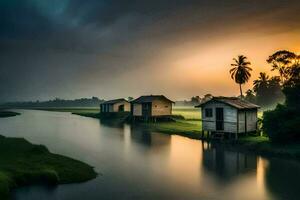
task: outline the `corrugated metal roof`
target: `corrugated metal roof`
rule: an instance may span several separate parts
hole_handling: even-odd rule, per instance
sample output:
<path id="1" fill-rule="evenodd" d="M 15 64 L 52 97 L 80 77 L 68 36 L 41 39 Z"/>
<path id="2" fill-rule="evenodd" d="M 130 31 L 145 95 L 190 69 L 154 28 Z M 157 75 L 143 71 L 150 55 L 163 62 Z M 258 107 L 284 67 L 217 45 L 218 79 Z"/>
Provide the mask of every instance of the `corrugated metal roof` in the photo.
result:
<path id="1" fill-rule="evenodd" d="M 115 99 L 106 101 L 100 104 L 112 104 L 119 103 L 124 101 L 128 102 L 126 99 L 122 98 L 118 99 Z"/>
<path id="2" fill-rule="evenodd" d="M 154 100 L 164 100 L 168 101 L 172 103 L 174 103 L 174 102 L 167 98 L 163 95 L 149 95 L 145 96 L 142 96 L 132 101 L 134 103 L 149 103 L 153 101 Z"/>
<path id="3" fill-rule="evenodd" d="M 197 106 L 195 107 L 201 107 L 207 103 L 213 101 L 221 102 L 236 108 L 239 109 L 256 109 L 261 107 L 257 105 L 249 102 L 240 98 L 236 97 L 213 97 L 213 98 L 205 102 L 204 102 Z"/>

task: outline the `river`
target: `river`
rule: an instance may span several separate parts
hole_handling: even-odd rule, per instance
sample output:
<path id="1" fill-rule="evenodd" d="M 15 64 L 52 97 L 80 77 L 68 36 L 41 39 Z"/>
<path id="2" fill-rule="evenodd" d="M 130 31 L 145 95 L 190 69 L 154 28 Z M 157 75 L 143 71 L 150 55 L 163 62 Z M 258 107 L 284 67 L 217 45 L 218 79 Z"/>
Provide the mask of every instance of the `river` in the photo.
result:
<path id="1" fill-rule="evenodd" d="M 123 125 L 119 127 L 113 127 L 103 124 L 97 119 L 82 117 L 68 113 L 58 112 L 19 110 L 22 115 L 14 117 L 0 119 L 0 134 L 11 137 L 23 137 L 33 143 L 46 145 L 51 152 L 68 156 L 82 161 L 94 166 L 99 175 L 96 179 L 79 184 L 60 185 L 56 187 L 38 186 L 28 186 L 17 189 L 13 192 L 13 199 L 18 200 L 79 200 L 120 199 L 124 200 L 139 199 L 154 199 L 159 200 L 163 199 L 182 200 L 204 199 L 211 200 L 251 200 L 282 199 L 287 200 L 300 199 L 300 163 L 295 161 L 262 157 L 224 150 L 222 147 L 174 135 L 169 135 L 132 128 L 128 125 Z"/>

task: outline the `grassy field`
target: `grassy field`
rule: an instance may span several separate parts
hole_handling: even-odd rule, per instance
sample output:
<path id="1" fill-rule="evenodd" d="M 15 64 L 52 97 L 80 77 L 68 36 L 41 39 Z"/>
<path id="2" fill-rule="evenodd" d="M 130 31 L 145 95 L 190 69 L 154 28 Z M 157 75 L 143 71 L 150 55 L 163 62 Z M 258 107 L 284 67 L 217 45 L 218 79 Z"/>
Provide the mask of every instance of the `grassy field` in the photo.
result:
<path id="1" fill-rule="evenodd" d="M 1 110 L 3 111 L 0 110 L 0 118 L 8 117 L 12 117 L 15 116 L 20 115 L 20 113 L 9 111 L 5 111 Z"/>
<path id="2" fill-rule="evenodd" d="M 173 134 L 180 135 L 191 138 L 196 139 L 200 139 L 201 134 L 201 125 L 200 121 L 196 121 L 192 120 L 193 121 L 187 120 L 177 120 L 169 122 L 147 123 L 143 123 L 139 125 L 142 126 L 146 129 L 150 130 L 151 131 L 155 131 L 164 133 L 169 134 Z"/>
<path id="3" fill-rule="evenodd" d="M 49 184 L 71 183 L 87 181 L 96 177 L 96 173 L 92 167 L 79 161 L 63 156 L 50 153 L 46 147 L 41 145 L 35 145 L 30 143 L 24 139 L 20 138 L 8 138 L 0 135 L 0 199 L 7 199 L 12 188 L 15 188 L 19 186 L 38 183 Z"/>
<path id="4" fill-rule="evenodd" d="M 175 115 L 180 115 L 184 117 L 185 119 L 190 120 L 200 120 L 201 116 L 201 112 L 199 108 L 189 107 L 173 107 L 172 114 Z"/>

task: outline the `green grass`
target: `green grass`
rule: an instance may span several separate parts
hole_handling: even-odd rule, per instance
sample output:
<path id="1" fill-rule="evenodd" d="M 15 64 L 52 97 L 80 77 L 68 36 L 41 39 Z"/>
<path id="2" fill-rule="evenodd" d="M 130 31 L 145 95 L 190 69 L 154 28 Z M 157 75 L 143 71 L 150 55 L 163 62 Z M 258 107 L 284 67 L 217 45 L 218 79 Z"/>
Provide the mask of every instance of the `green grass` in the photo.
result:
<path id="1" fill-rule="evenodd" d="M 189 107 L 173 107 L 172 114 L 175 115 L 180 115 L 184 117 L 185 119 L 190 120 L 200 120 L 201 116 L 201 112 L 199 108 Z"/>
<path id="2" fill-rule="evenodd" d="M 97 119 L 101 119 L 101 122 L 107 124 L 114 125 L 118 125 L 124 123 L 128 121 L 130 117 L 130 112 L 123 112 L 109 113 L 105 113 L 83 112 L 73 112 L 72 114 L 88 117 L 97 118 Z"/>
<path id="3" fill-rule="evenodd" d="M 0 199 L 5 199 L 9 197 L 9 192 L 14 188 L 25 185 L 38 183 L 47 184 L 54 184 L 71 183 L 87 181 L 96 177 L 96 173 L 92 167 L 79 161 L 60 155 L 50 153 L 46 147 L 41 145 L 35 145 L 30 143 L 24 139 L 20 138 L 8 138 L 0 135 Z"/>
<path id="4" fill-rule="evenodd" d="M 278 157 L 296 159 L 296 160 L 300 160 L 300 143 L 290 143 L 286 144 L 274 143 L 271 142 L 268 137 L 262 136 L 242 136 L 236 141 L 224 141 L 223 143 L 228 146 L 226 147 L 237 149 L 241 151 L 244 151 L 253 153 L 257 153 L 261 155 Z"/>
<path id="5" fill-rule="evenodd" d="M 164 133 L 169 134 L 174 134 L 183 136 L 195 139 L 200 139 L 201 134 L 201 123 L 198 121 L 179 120 L 175 120 L 175 121 L 166 122 L 148 123 L 139 123 L 138 126 L 142 126 L 142 127 L 151 131 L 155 131 Z"/>
<path id="6" fill-rule="evenodd" d="M 12 117 L 15 116 L 20 115 L 20 113 L 9 111 L 5 111 L 1 110 L 3 111 L 0 110 L 0 118 L 8 117 Z"/>

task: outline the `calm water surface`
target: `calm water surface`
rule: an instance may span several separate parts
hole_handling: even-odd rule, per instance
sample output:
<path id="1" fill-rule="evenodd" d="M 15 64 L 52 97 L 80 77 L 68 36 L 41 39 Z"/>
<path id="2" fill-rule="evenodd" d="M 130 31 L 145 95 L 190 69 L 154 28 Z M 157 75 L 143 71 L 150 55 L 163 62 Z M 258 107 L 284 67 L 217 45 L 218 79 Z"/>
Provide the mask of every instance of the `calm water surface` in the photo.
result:
<path id="1" fill-rule="evenodd" d="M 282 199 L 287 200 L 300 199 L 300 164 L 296 162 L 278 159 L 267 159 L 262 157 L 226 151 L 219 147 L 178 136 L 173 136 L 136 129 L 132 129 L 128 124 L 121 127 L 113 127 L 102 124 L 96 119 L 82 117 L 65 113 L 41 111 L 19 111 L 23 115 L 15 117 L 0 119 L 0 134 L 13 137 L 23 137 L 33 143 L 46 145 L 52 152 L 72 157 L 94 166 L 99 175 L 95 180 L 80 184 L 61 185 L 53 188 L 42 186 L 30 186 L 17 189 L 12 196 L 17 200 L 65 200 L 134 199 L 176 199 L 180 200 L 199 199 L 216 200 L 220 199 L 231 200 L 249 200 Z"/>

